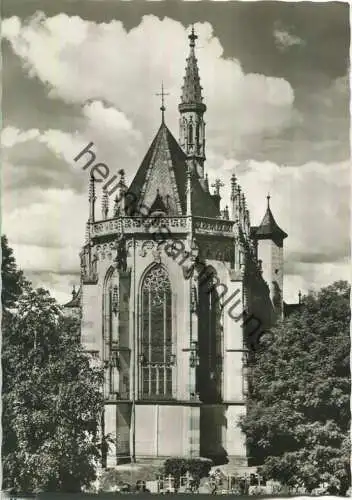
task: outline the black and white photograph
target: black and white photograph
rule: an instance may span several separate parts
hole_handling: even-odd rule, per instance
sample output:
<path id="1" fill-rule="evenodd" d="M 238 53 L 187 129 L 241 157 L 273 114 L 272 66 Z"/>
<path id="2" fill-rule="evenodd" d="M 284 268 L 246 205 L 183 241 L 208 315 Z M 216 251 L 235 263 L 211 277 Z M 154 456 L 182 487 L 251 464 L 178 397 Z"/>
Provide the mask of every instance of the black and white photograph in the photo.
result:
<path id="1" fill-rule="evenodd" d="M 351 497 L 350 368 L 350 200 L 350 6 L 348 2 L 168 0 L 2 0 L 2 115 L 1 334 L 2 406 L 1 493 L 8 500 L 38 499 L 61 493 L 67 498 L 130 494 L 196 494 L 277 497 Z"/>

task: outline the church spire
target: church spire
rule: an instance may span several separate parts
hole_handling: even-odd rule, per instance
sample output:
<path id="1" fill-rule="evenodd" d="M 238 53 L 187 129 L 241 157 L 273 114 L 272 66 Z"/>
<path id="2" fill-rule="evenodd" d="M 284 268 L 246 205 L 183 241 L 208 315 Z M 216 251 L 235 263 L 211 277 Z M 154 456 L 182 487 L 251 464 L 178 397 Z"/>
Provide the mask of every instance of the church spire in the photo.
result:
<path id="1" fill-rule="evenodd" d="M 181 102 L 180 106 L 189 105 L 198 105 L 199 108 L 205 111 L 206 107 L 203 103 L 202 88 L 200 84 L 200 80 L 198 68 L 197 59 L 195 55 L 195 42 L 198 38 L 194 30 L 193 24 L 191 33 L 188 37 L 190 41 L 189 47 L 190 47 L 189 57 L 187 58 L 186 73 L 184 79 L 184 83 L 182 89 Z"/>
<path id="2" fill-rule="evenodd" d="M 254 235 L 257 240 L 266 239 L 271 239 L 276 240 L 281 242 L 288 236 L 277 224 L 272 213 L 270 206 L 270 196 L 268 193 L 267 198 L 267 209 L 261 224 L 257 227 Z"/>
<path id="3" fill-rule="evenodd" d="M 187 59 L 186 70 L 182 90 L 181 101 L 179 105 L 180 119 L 180 144 L 188 157 L 194 159 L 197 167 L 197 173 L 200 178 L 204 178 L 205 144 L 205 125 L 203 116 L 207 106 L 203 103 L 202 90 L 200 82 L 197 59 L 195 53 L 195 42 L 198 38 L 192 25 L 192 30 L 189 36 L 190 44 L 189 43 L 190 51 Z"/>

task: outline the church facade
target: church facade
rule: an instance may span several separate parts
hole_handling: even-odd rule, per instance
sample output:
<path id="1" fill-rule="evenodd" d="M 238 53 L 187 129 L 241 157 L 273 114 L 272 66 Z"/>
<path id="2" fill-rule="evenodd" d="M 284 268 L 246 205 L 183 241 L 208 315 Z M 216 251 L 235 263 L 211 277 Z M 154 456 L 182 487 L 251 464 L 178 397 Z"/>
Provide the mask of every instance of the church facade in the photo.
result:
<path id="1" fill-rule="evenodd" d="M 105 369 L 104 393 L 105 403 L 103 433 L 115 437 L 108 453 L 107 464 L 113 466 L 127 457 L 134 459 L 159 459 L 175 456 L 212 458 L 218 463 L 248 464 L 245 438 L 239 429 L 238 420 L 245 412 L 248 389 L 246 379 L 248 356 L 259 335 L 283 314 L 283 243 L 287 234 L 277 226 L 268 203 L 262 223 L 255 227 L 251 225 L 245 197 L 234 174 L 231 179 L 231 197 L 227 206 L 221 209 L 221 181 L 216 181 L 211 192 L 205 168 L 206 152 L 205 112 L 195 49 L 196 35 L 192 30 L 179 111 L 179 140 L 175 139 L 165 123 L 163 102 L 161 109 L 161 125 L 131 184 L 127 187 L 122 169 L 113 206 L 109 206 L 110 193 L 107 186 L 101 193 L 101 215 L 97 216 L 96 180 L 91 175 L 89 198 L 90 210 L 85 243 L 81 253 L 81 282 L 79 291 L 66 307 L 81 311 L 81 343 Z"/>

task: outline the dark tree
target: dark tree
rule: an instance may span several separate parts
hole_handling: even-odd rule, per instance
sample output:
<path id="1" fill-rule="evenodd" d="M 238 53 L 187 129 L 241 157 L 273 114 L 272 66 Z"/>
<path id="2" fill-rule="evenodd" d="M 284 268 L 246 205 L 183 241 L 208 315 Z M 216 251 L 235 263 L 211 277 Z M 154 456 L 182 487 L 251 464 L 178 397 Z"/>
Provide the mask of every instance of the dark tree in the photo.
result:
<path id="1" fill-rule="evenodd" d="M 23 285 L 22 290 L 16 288 L 16 281 L 12 277 L 3 282 L 3 286 L 12 285 L 11 294 L 4 292 L 13 307 L 3 315 L 2 334 L 2 432 L 2 450 L 3 488 L 23 492 L 50 491 L 76 492 L 94 480 L 97 461 L 100 457 L 100 442 L 99 427 L 103 404 L 101 389 L 102 385 L 102 374 L 100 368 L 93 366 L 77 340 L 78 323 L 74 319 L 66 318 L 54 299 L 43 289 L 33 290 L 28 282 Z M 18 273 L 11 251 L 5 253 L 7 275 Z"/>
<path id="2" fill-rule="evenodd" d="M 331 492 L 345 493 L 350 485 L 350 442 L 349 438 L 350 416 L 350 288 L 347 282 L 341 281 L 305 297 L 302 310 L 282 321 L 272 332 L 270 343 L 263 337 L 261 348 L 256 354 L 255 361 L 249 372 L 250 395 L 247 414 L 241 423 L 255 463 L 263 465 L 262 470 L 266 477 L 276 479 L 287 485 L 303 485 L 310 491 L 324 482 L 329 483 Z"/>
<path id="3" fill-rule="evenodd" d="M 18 298 L 21 294 L 26 281 L 21 270 L 18 270 L 13 253 L 13 250 L 9 247 L 7 238 L 4 234 L 1 238 L 2 256 L 2 266 L 1 270 L 2 288 L 1 294 L 2 306 L 5 310 L 14 306 Z"/>

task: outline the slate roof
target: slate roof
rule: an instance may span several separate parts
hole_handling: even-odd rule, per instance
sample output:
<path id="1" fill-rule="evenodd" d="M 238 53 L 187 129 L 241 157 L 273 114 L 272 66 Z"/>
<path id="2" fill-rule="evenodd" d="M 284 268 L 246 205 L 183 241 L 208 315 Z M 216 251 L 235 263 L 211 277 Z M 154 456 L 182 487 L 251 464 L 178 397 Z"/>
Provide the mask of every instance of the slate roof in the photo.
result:
<path id="1" fill-rule="evenodd" d="M 80 289 L 76 292 L 74 289 L 72 293 L 72 298 L 68 303 L 64 304 L 64 306 L 62 307 L 69 308 L 76 308 L 80 307 L 81 292 L 81 288 L 78 288 Z"/>
<path id="2" fill-rule="evenodd" d="M 186 197 L 187 157 L 163 121 L 145 156 L 128 190 L 137 199 L 139 204 L 143 204 L 150 209 L 156 201 L 158 194 L 164 205 L 168 199 L 168 215 L 173 216 L 186 215 Z M 214 218 L 219 216 L 219 212 L 211 196 L 202 186 L 197 176 L 192 174 L 192 215 L 196 215 Z"/>
<path id="3" fill-rule="evenodd" d="M 294 304 L 288 304 L 284 302 L 283 307 L 284 305 L 284 317 L 288 317 L 289 316 L 295 312 L 300 311 L 302 308 L 302 304 L 298 303 Z"/>
<path id="4" fill-rule="evenodd" d="M 252 228 L 253 233 L 253 237 L 257 239 L 276 239 L 281 240 L 285 239 L 288 235 L 278 226 L 274 218 L 270 208 L 269 203 L 267 209 L 263 219 L 260 225 L 254 229 Z"/>

